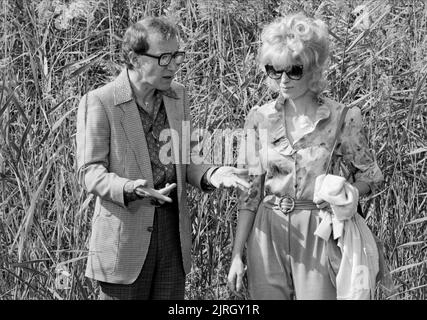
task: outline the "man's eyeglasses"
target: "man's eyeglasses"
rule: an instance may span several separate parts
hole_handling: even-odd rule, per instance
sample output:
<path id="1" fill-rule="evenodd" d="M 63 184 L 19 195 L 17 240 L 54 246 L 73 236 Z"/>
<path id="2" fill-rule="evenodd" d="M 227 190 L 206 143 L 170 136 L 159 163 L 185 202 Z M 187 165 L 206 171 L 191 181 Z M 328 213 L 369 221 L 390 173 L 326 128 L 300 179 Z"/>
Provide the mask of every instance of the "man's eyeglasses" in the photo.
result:
<path id="1" fill-rule="evenodd" d="M 277 70 L 271 65 L 265 65 L 265 69 L 268 76 L 273 79 L 280 79 L 284 72 L 290 79 L 295 80 L 299 80 L 302 78 L 303 74 L 303 65 L 292 65 L 287 67 L 283 70 Z"/>
<path id="2" fill-rule="evenodd" d="M 164 53 L 159 56 L 152 55 L 147 53 L 140 53 L 140 55 L 142 55 L 158 59 L 158 64 L 161 66 L 168 66 L 173 58 L 175 62 L 178 65 L 183 63 L 185 58 L 185 52 L 183 51 L 178 51 L 174 53 Z"/>

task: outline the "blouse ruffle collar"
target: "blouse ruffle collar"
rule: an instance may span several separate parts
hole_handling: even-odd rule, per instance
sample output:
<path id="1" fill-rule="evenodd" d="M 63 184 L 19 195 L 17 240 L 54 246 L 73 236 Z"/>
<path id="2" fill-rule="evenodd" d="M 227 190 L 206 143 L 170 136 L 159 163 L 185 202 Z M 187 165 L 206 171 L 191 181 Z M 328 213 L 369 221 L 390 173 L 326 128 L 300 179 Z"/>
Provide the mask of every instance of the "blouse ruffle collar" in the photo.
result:
<path id="1" fill-rule="evenodd" d="M 312 128 L 307 132 L 298 140 L 294 141 L 293 146 L 292 145 L 287 137 L 287 133 L 285 125 L 284 114 L 282 111 L 285 105 L 286 100 L 281 94 L 277 99 L 275 105 L 275 110 L 278 111 L 268 115 L 272 126 L 270 127 L 271 141 L 274 144 L 279 144 L 276 146 L 280 149 L 281 153 L 291 154 L 296 150 L 293 150 L 296 144 L 309 134 L 314 131 L 320 121 L 328 119 L 331 115 L 331 107 L 325 99 L 319 99 L 319 103 L 320 105 L 316 112 L 316 117 L 314 122 L 311 126 Z"/>

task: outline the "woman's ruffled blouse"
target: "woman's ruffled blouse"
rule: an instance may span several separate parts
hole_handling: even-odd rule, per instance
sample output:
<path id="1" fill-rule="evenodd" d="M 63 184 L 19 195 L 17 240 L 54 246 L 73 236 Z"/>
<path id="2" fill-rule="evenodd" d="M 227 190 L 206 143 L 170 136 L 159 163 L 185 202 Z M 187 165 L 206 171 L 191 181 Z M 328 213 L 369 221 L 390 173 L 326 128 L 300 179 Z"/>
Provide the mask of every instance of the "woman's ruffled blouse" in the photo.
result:
<path id="1" fill-rule="evenodd" d="M 320 107 L 318 108 L 314 122 L 307 118 L 303 124 L 306 133 L 299 139 L 291 143 L 287 136 L 284 118 L 284 100 L 279 98 L 262 106 L 256 106 L 252 108 L 247 116 L 244 129 L 244 138 L 240 145 L 238 160 L 238 166 L 248 168 L 252 183 L 252 188 L 247 192 L 240 193 L 239 199 L 239 209 L 245 209 L 256 213 L 259 204 L 265 195 L 272 194 L 279 196 L 287 196 L 303 200 L 313 200 L 315 178 L 326 171 L 327 166 L 340 116 L 344 106 L 330 99 L 324 98 Z M 352 107 L 347 113 L 332 160 L 331 173 L 346 177 L 349 182 L 361 181 L 365 182 L 371 187 L 371 191 L 383 180 L 383 176 L 372 153 L 369 149 L 367 136 L 362 124 L 361 110 L 357 107 Z"/>

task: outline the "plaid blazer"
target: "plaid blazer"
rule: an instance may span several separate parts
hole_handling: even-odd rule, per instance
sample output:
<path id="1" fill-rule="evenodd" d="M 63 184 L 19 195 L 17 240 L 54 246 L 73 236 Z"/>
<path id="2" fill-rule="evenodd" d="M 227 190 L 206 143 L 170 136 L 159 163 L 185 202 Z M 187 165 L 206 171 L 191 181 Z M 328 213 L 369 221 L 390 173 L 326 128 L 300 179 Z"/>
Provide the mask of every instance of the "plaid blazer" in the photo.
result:
<path id="1" fill-rule="evenodd" d="M 123 187 L 128 180 L 147 179 L 149 187 L 153 187 L 153 179 L 151 165 L 145 137 L 137 106 L 134 100 L 126 69 L 125 68 L 115 80 L 83 96 L 78 107 L 76 140 L 77 146 L 77 173 L 80 184 L 88 191 L 96 195 L 96 201 L 92 224 L 92 230 L 89 247 L 89 254 L 86 270 L 86 276 L 103 282 L 129 284 L 135 281 L 141 270 L 145 260 L 151 237 L 150 227 L 153 223 L 154 208 L 147 199 L 134 201 L 125 206 L 123 196 Z M 188 273 L 191 266 L 191 223 L 186 200 L 186 183 L 188 182 L 199 188 L 203 174 L 212 166 L 190 164 L 182 161 L 183 151 L 187 157 L 191 148 L 189 135 L 182 136 L 182 130 L 192 130 L 184 120 L 190 121 L 190 115 L 185 87 L 174 81 L 170 87 L 178 94 L 178 99 L 163 96 L 170 128 L 176 130 L 179 136 L 172 134 L 172 157 L 179 157 L 179 161 L 176 165 L 180 236 L 184 271 Z"/>

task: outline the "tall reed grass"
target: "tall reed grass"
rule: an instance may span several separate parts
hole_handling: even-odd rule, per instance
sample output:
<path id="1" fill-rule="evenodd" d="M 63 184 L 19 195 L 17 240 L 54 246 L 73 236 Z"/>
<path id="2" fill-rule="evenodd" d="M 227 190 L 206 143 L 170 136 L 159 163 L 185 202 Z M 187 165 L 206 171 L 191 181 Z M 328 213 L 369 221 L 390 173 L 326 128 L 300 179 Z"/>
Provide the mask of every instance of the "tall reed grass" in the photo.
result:
<path id="1" fill-rule="evenodd" d="M 257 66 L 256 56 L 260 32 L 263 25 L 283 13 L 302 11 L 325 20 L 330 26 L 332 45 L 328 78 L 330 85 L 325 94 L 344 103 L 359 106 L 362 110 L 372 147 L 386 179 L 382 188 L 363 202 L 368 213 L 367 220 L 373 231 L 383 240 L 397 290 L 394 299 L 426 299 L 427 243 L 426 236 L 427 216 L 426 209 L 427 189 L 426 162 L 427 140 L 426 126 L 427 28 L 427 5 L 423 0 L 403 1 L 396 0 L 356 1 L 313 0 L 307 1 L 282 0 L 248 1 L 170 0 L 166 1 L 60 0 L 5 0 L 1 2 L 0 97 L 0 299 L 96 299 L 97 284 L 84 277 L 84 271 L 94 199 L 77 184 L 75 172 L 75 125 L 78 100 L 84 93 L 114 78 L 120 68 L 120 51 L 121 37 L 128 24 L 148 15 L 167 14 L 175 19 L 181 31 L 183 48 L 189 56 L 177 79 L 187 85 L 195 125 L 210 130 L 241 127 L 249 109 L 274 97 L 264 84 L 264 76 Z M 247 297 L 246 291 L 240 296 L 233 296 L 225 287 L 237 215 L 235 194 L 220 190 L 209 196 L 191 188 L 188 195 L 193 221 L 193 268 L 187 279 L 187 299 L 238 299 Z M 55 283 L 61 266 L 70 272 L 70 289 L 60 289 Z"/>

